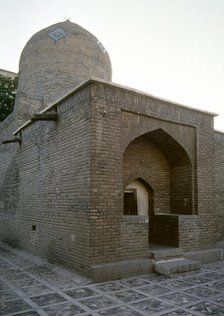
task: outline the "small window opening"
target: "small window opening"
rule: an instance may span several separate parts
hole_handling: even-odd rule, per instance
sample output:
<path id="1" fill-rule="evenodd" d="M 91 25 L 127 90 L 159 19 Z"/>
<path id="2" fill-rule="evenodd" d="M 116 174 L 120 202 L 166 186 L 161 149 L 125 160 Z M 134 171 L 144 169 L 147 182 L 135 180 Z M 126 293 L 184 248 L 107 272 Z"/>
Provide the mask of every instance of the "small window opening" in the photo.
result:
<path id="1" fill-rule="evenodd" d="M 32 230 L 35 231 L 36 231 L 36 225 L 32 225 Z"/>
<path id="2" fill-rule="evenodd" d="M 125 190 L 124 195 L 124 215 L 138 215 L 137 208 L 137 190 L 135 189 L 127 189 L 129 190 Z"/>

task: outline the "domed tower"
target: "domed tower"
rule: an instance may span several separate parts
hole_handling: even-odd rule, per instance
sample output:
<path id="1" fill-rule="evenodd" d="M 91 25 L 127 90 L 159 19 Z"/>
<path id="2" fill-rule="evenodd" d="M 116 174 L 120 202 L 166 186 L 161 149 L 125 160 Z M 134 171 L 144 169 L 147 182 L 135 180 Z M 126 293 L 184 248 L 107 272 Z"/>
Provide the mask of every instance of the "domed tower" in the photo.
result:
<path id="1" fill-rule="evenodd" d="M 92 77 L 101 79 L 111 81 L 112 72 L 110 59 L 108 54 L 103 46 L 96 37 L 83 28 L 76 24 L 69 21 L 65 21 L 48 27 L 33 35 L 26 45 L 23 51 L 20 59 L 19 70 L 18 99 L 15 106 L 15 112 L 32 112 L 42 110 L 46 105 L 55 101 L 70 91 L 82 82 Z M 24 102 L 20 102 L 21 96 L 30 100 L 34 100 L 32 104 L 32 111 L 27 104 L 24 109 Z"/>

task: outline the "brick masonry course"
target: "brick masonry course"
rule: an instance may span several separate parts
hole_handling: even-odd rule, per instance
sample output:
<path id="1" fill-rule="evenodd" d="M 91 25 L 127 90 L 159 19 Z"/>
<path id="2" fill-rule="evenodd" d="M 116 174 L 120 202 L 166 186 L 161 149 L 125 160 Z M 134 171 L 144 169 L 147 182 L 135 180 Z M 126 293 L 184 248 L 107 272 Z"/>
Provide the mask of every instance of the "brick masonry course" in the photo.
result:
<path id="1" fill-rule="evenodd" d="M 179 210 L 181 215 L 177 215 L 177 244 L 186 250 L 191 250 L 209 247 L 222 238 L 223 227 L 219 220 L 222 208 L 221 199 L 222 185 L 219 186 L 219 199 L 216 204 L 214 199 L 216 190 L 215 183 L 221 182 L 222 172 L 222 134 L 217 134 L 215 151 L 212 123 L 213 119 L 211 115 L 172 104 L 110 84 L 97 81 L 90 81 L 56 106 L 59 119 L 55 122 L 35 122 L 21 130 L 22 144 L 11 144 L 1 145 L 1 160 L 5 151 L 11 155 L 11 166 L 3 164 L 6 169 L 2 186 L 4 194 L 1 194 L 1 238 L 31 251 L 50 260 L 54 260 L 87 272 L 91 266 L 99 263 L 147 257 L 149 232 L 147 220 L 123 216 L 123 191 L 126 184 L 135 178 L 142 177 L 154 187 L 154 213 L 177 213 L 179 202 L 176 198 L 176 206 L 172 209 L 172 198 L 170 198 L 172 182 L 166 181 L 175 168 L 180 171 L 179 180 L 187 181 L 177 196 L 186 195 L 191 205 L 184 210 L 184 205 L 180 204 Z M 161 142 L 156 148 L 157 135 L 149 133 L 159 130 L 162 136 L 176 149 L 180 156 L 171 155 Z M 189 180 L 186 176 L 186 168 L 177 165 L 185 159 L 191 162 L 191 172 Z M 166 230 L 159 224 L 157 232 Z M 157 236 L 156 243 L 164 240 Z M 182 150 L 177 147 L 176 142 L 182 145 Z M 215 166 L 219 169 L 215 178 Z M 215 211 L 218 206 L 219 214 Z M 188 182 L 191 190 L 187 187 Z"/>

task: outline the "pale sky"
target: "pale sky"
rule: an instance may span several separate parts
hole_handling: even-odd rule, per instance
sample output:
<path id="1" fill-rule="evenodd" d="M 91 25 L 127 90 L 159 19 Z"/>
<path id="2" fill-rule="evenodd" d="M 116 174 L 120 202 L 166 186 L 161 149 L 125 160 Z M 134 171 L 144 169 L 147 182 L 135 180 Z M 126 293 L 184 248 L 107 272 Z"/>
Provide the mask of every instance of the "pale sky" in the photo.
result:
<path id="1" fill-rule="evenodd" d="M 43 28 L 55 23 L 68 19 L 80 25 L 95 35 L 103 44 L 110 56 L 113 69 L 113 82 L 125 85 L 172 101 L 219 114 L 219 117 L 215 119 L 215 128 L 224 131 L 224 0 L 0 0 L 0 68 L 17 72 L 21 52 L 26 43 L 32 35 Z"/>

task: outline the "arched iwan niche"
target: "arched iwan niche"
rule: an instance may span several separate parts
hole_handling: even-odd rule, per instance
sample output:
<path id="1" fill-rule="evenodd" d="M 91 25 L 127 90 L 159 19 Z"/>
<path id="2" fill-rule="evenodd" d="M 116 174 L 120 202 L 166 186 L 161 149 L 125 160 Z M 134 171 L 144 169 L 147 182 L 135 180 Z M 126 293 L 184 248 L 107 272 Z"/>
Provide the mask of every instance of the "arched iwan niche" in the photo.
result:
<path id="1" fill-rule="evenodd" d="M 135 138 L 127 147 L 123 156 L 123 176 L 124 188 L 126 189 L 130 182 L 134 179 L 142 178 L 153 187 L 154 195 L 154 214 L 162 213 L 185 214 L 193 214 L 193 178 L 191 161 L 185 149 L 172 137 L 160 128 Z"/>

